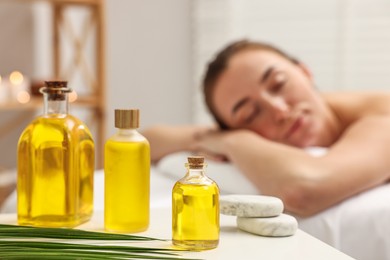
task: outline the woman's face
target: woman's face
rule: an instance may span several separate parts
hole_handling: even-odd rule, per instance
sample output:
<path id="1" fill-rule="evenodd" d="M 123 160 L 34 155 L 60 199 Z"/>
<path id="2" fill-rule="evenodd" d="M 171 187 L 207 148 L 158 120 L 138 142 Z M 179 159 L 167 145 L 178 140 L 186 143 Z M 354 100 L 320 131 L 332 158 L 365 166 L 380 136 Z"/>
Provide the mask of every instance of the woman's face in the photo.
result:
<path id="1" fill-rule="evenodd" d="M 270 140 L 299 147 L 318 146 L 328 146 L 333 142 L 334 137 L 329 128 L 331 121 L 330 110 L 314 88 L 312 79 L 308 70 L 301 65 L 295 64 L 284 57 L 274 52 L 265 50 L 244 50 L 232 56 L 226 69 L 217 80 L 212 101 L 215 107 L 216 112 L 225 124 L 234 129 L 242 128 L 251 130 Z"/>

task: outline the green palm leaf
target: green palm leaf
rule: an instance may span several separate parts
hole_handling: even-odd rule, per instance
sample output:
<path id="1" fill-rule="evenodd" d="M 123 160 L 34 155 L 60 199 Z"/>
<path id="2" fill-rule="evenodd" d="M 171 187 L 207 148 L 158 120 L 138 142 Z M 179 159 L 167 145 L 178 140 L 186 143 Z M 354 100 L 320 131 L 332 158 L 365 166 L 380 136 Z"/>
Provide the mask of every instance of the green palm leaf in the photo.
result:
<path id="1" fill-rule="evenodd" d="M 120 234 L 107 233 L 90 231 L 81 230 L 77 229 L 61 228 L 46 228 L 38 227 L 22 226 L 12 225 L 0 224 L 0 237 L 15 237 L 19 236 L 28 237 L 51 238 L 76 239 L 104 240 L 127 240 L 136 241 L 161 240 L 161 239 L 139 236 Z"/>
<path id="2" fill-rule="evenodd" d="M 167 248 L 161 248 L 134 246 L 93 245 L 89 244 L 82 244 L 42 241 L 27 241 L 22 239 L 31 238 L 48 238 L 63 239 L 112 241 L 112 240 L 132 242 L 143 242 L 159 240 L 160 241 L 165 241 L 163 240 L 149 237 L 120 234 L 107 233 L 64 228 L 51 228 L 31 227 L 0 224 L 0 259 L 40 259 L 44 260 L 49 259 L 63 260 L 74 259 L 83 259 L 87 260 L 91 259 L 162 259 L 171 260 L 175 259 L 190 260 L 187 258 L 183 258 L 177 253 L 183 250 Z M 6 239 L 4 238 L 12 238 L 12 240 Z"/>

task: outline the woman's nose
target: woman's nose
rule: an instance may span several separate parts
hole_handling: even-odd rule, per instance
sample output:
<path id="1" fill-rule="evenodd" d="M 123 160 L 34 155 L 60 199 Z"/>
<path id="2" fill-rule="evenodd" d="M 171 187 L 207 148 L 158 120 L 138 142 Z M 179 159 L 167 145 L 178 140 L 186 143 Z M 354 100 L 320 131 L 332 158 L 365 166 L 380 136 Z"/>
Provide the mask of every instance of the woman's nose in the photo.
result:
<path id="1" fill-rule="evenodd" d="M 279 123 L 285 121 L 289 116 L 290 112 L 290 108 L 286 101 L 282 98 L 278 97 L 271 97 L 266 100 L 268 108 L 270 112 L 270 115 L 275 122 Z"/>

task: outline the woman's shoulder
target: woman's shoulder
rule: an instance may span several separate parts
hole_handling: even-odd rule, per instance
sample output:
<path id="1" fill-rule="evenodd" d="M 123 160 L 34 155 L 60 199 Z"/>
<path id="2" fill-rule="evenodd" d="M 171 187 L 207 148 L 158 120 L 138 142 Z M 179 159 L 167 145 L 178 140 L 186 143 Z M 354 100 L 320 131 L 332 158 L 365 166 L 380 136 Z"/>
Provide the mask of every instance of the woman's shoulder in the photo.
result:
<path id="1" fill-rule="evenodd" d="M 360 118 L 364 116 L 375 115 L 386 115 L 390 116 L 390 92 L 365 92 L 359 91 L 361 92 L 340 92 L 324 93 L 323 95 L 326 101 L 333 110 L 338 114 L 342 116 L 351 117 L 355 119 Z"/>

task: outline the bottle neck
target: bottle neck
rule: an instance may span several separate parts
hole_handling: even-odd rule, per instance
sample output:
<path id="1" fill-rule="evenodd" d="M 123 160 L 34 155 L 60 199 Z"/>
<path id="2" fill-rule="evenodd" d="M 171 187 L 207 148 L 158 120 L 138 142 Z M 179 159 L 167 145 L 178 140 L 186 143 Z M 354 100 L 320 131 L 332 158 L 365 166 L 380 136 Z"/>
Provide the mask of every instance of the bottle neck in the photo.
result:
<path id="1" fill-rule="evenodd" d="M 124 142 L 143 142 L 147 141 L 143 135 L 138 132 L 136 128 L 118 128 L 116 133 L 111 137 L 111 140 L 115 141 Z"/>
<path id="2" fill-rule="evenodd" d="M 132 135 L 136 133 L 138 133 L 137 128 L 118 128 L 117 131 L 118 134 L 121 135 Z"/>
<path id="3" fill-rule="evenodd" d="M 64 115 L 68 114 L 68 96 L 66 93 L 60 94 L 44 93 L 44 115 L 57 114 Z"/>
<path id="4" fill-rule="evenodd" d="M 187 168 L 187 176 L 190 177 L 194 177 L 198 176 L 200 177 L 205 176 L 204 172 L 204 168 L 199 168 L 195 169 L 188 167 Z"/>

